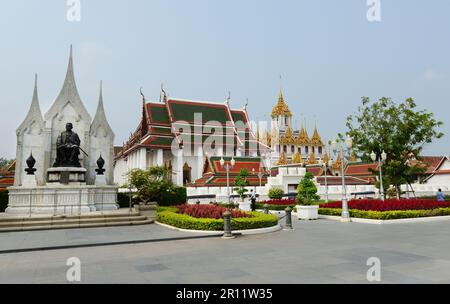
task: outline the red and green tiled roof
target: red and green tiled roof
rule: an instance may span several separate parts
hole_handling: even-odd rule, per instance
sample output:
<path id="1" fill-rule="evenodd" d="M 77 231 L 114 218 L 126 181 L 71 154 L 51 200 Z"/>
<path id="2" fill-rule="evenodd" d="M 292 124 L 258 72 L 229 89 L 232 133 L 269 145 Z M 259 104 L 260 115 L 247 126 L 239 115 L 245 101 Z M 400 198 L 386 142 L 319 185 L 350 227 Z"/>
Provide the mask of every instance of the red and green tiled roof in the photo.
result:
<path id="1" fill-rule="evenodd" d="M 223 143 L 223 146 L 233 146 L 245 152 L 262 151 L 260 150 L 269 148 L 257 142 L 253 133 L 250 128 L 248 117 L 245 110 L 230 110 L 228 103 L 221 103 L 203 102 L 169 98 L 165 98 L 165 103 L 159 103 L 151 102 L 147 103 L 143 102 L 142 117 L 140 124 L 134 133 L 130 136 L 129 140 L 125 143 L 121 152 L 116 153 L 116 158 L 122 157 L 140 147 L 170 149 L 175 138 L 179 144 L 183 143 L 186 144 L 190 143 L 199 144 L 204 143 L 208 138 L 211 142 L 215 141 L 216 146 Z M 195 114 L 201 114 L 201 125 L 195 125 Z"/>
<path id="2" fill-rule="evenodd" d="M 261 166 L 261 158 L 257 157 L 235 157 L 235 166 L 229 171 L 229 177 L 230 185 L 234 186 L 234 180 L 239 173 L 241 169 L 247 169 L 249 173 L 248 180 L 251 186 L 259 186 L 260 180 L 257 174 L 261 171 L 265 174 L 261 179 L 262 186 L 267 183 L 267 178 L 266 169 Z M 226 186 L 227 182 L 227 176 L 226 171 L 220 164 L 221 157 L 211 157 L 206 160 L 204 168 L 204 172 L 202 177 L 190 185 L 192 186 L 199 187 L 206 186 L 210 186 L 214 187 L 219 186 Z M 224 159 L 228 164 L 231 160 L 231 157 L 224 157 Z"/>
<path id="3" fill-rule="evenodd" d="M 365 177 L 370 177 L 374 176 L 373 170 L 374 171 L 378 171 L 379 169 L 378 164 L 376 163 L 352 163 L 354 164 L 350 164 L 346 167 L 345 174 L 346 175 L 350 176 Z"/>

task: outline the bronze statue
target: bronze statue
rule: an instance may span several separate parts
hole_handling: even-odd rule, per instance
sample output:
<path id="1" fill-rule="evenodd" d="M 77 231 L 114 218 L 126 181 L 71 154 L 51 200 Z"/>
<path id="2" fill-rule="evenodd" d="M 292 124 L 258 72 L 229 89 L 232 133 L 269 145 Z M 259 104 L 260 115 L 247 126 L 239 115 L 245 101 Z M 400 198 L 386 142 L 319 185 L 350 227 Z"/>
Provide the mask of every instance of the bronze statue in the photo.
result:
<path id="1" fill-rule="evenodd" d="M 82 167 L 79 160 L 80 148 L 80 138 L 76 133 L 72 131 L 73 127 L 72 123 L 66 123 L 66 131 L 62 132 L 60 136 L 58 136 L 57 143 L 57 155 L 56 160 L 53 167 Z"/>

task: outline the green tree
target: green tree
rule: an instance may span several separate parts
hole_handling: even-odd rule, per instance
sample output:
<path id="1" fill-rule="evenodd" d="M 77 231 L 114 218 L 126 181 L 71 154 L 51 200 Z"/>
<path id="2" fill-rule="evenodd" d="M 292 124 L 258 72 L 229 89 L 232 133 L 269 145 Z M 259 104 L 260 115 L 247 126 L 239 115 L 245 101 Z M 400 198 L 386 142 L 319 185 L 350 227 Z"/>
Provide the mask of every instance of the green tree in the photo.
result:
<path id="1" fill-rule="evenodd" d="M 320 196 L 317 195 L 317 188 L 314 181 L 314 176 L 311 172 L 307 172 L 303 178 L 298 186 L 297 191 L 297 202 L 300 204 L 304 205 L 308 205 L 312 203 L 312 201 L 320 199 Z"/>
<path id="2" fill-rule="evenodd" d="M 0 169 L 6 169 L 13 163 L 14 159 L 9 159 L 1 157 L 0 160 Z"/>
<path id="3" fill-rule="evenodd" d="M 152 167 L 146 170 L 137 169 L 131 170 L 128 174 L 129 183 L 137 190 L 134 196 L 134 199 L 140 202 L 146 203 L 151 202 L 158 202 L 162 201 L 165 195 L 173 194 L 175 188 L 171 180 L 168 179 L 168 169 L 165 167 Z"/>
<path id="4" fill-rule="evenodd" d="M 397 191 L 397 197 L 400 197 L 400 185 L 405 184 L 410 184 L 416 181 L 419 175 L 423 173 L 425 168 L 419 164 L 411 164 L 411 159 L 421 160 L 421 153 L 425 145 L 431 143 L 435 139 L 442 138 L 444 134 L 437 130 L 443 123 L 434 119 L 434 114 L 424 110 L 418 110 L 414 101 L 411 97 L 398 105 L 389 98 L 385 97 L 374 103 L 367 97 L 362 97 L 362 104 L 354 115 L 349 116 L 346 123 L 348 130 L 347 135 L 353 139 L 355 151 L 363 161 L 372 162 L 370 155 L 373 150 L 379 156 L 384 150 L 387 154 L 387 160 L 383 167 L 383 181 L 386 190 L 389 185 L 393 185 Z"/>
<path id="5" fill-rule="evenodd" d="M 246 195 L 246 193 L 249 190 L 245 188 L 250 185 L 248 179 L 249 173 L 247 169 L 241 169 L 239 173 L 236 177 L 234 181 L 234 185 L 235 185 L 234 191 L 236 191 L 241 199 L 243 201 Z"/>

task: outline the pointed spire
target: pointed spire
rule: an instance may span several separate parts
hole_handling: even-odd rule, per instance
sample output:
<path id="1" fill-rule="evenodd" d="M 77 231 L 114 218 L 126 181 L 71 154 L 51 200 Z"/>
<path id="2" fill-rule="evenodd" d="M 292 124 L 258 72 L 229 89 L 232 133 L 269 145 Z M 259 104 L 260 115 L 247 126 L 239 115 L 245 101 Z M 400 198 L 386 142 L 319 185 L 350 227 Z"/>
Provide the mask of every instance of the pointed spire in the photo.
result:
<path id="1" fill-rule="evenodd" d="M 38 76 L 39 75 L 35 74 L 34 86 L 32 100 L 29 110 L 25 119 L 22 123 L 17 130 L 18 132 L 22 131 L 28 127 L 29 127 L 31 123 L 36 122 L 40 125 L 41 128 L 44 128 L 44 121 L 40 107 L 39 103 L 38 92 L 37 82 L 38 80 Z"/>
<path id="2" fill-rule="evenodd" d="M 106 130 L 108 133 L 113 134 L 112 128 L 110 126 L 107 120 L 104 108 L 103 95 L 102 85 L 102 81 L 100 81 L 100 86 L 99 99 L 97 108 L 96 113 L 94 117 L 94 119 L 91 125 L 91 133 L 96 131 L 99 126 L 103 126 Z"/>
<path id="3" fill-rule="evenodd" d="M 84 106 L 79 95 L 75 80 L 74 74 L 73 53 L 73 49 L 71 44 L 70 46 L 69 59 L 65 79 L 63 85 L 58 96 L 53 104 L 45 116 L 46 120 L 51 120 L 54 116 L 59 114 L 62 108 L 69 102 L 77 111 L 81 115 L 85 121 L 89 122 L 91 121 L 91 117 Z"/>

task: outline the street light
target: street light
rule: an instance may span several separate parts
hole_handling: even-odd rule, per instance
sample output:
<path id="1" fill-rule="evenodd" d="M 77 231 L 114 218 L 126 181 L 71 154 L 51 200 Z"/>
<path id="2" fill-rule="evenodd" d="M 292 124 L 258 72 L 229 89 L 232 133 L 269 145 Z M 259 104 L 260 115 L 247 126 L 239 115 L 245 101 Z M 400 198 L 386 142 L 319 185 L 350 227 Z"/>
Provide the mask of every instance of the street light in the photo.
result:
<path id="1" fill-rule="evenodd" d="M 220 161 L 220 165 L 224 168 L 226 169 L 227 177 L 227 186 L 228 204 L 232 203 L 231 202 L 230 197 L 230 189 L 229 176 L 229 172 L 235 165 L 235 160 L 233 157 L 230 162 L 226 162 L 223 157 L 222 157 Z"/>
<path id="2" fill-rule="evenodd" d="M 383 151 L 379 158 L 377 155 L 373 150 L 370 156 L 371 156 L 372 161 L 374 161 L 374 162 L 378 161 L 379 171 L 380 186 L 379 190 L 380 192 L 380 196 L 383 202 L 385 200 L 384 195 L 384 190 L 382 176 L 382 165 L 386 162 L 387 158 L 387 155 L 384 150 Z"/>
<path id="3" fill-rule="evenodd" d="M 348 207 L 347 194 L 345 180 L 344 168 L 346 160 L 344 152 L 344 148 L 348 155 L 349 154 L 353 145 L 353 141 L 351 137 L 347 137 L 345 141 L 345 145 L 342 143 L 339 144 L 335 139 L 331 144 L 334 154 L 339 153 L 341 157 L 341 165 L 342 187 L 342 217 L 341 222 L 350 222 L 350 216 Z"/>
<path id="4" fill-rule="evenodd" d="M 325 180 L 326 200 L 327 204 L 329 202 L 328 185 L 327 178 L 328 168 L 332 166 L 333 164 L 331 158 L 328 162 L 324 162 L 321 158 L 319 161 L 319 166 L 323 167 L 325 171 Z"/>

